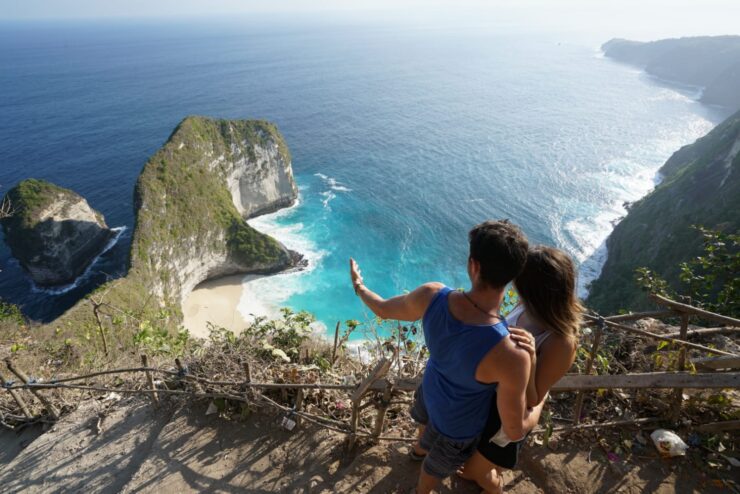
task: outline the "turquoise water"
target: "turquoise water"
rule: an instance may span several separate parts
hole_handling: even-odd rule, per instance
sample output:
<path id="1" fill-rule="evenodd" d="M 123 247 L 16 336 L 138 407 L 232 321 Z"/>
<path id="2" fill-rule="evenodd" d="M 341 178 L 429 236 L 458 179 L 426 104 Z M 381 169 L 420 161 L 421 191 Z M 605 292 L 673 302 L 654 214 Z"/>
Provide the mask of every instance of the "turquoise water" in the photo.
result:
<path id="1" fill-rule="evenodd" d="M 0 184 L 5 189 L 27 176 L 45 178 L 80 192 L 115 226 L 128 226 L 121 239 L 72 290 L 59 294 L 35 291 L 3 245 L 0 250 L 0 296 L 21 304 L 31 317 L 51 319 L 105 279 L 123 275 L 133 222 L 132 187 L 145 159 L 162 144 L 179 120 L 190 113 L 233 118 L 264 118 L 276 122 L 288 141 L 301 197 L 297 207 L 252 221 L 308 256 L 308 270 L 248 282 L 241 309 L 271 312 L 284 305 L 311 311 L 329 327 L 338 320 L 365 319 L 369 315 L 352 293 L 347 274 L 348 257 L 357 258 L 368 286 L 387 297 L 432 280 L 465 287 L 466 235 L 472 225 L 488 218 L 508 218 L 520 224 L 533 242 L 554 244 L 569 251 L 580 263 L 582 288 L 597 272 L 605 256 L 603 241 L 624 210 L 623 202 L 637 200 L 652 187 L 655 172 L 671 153 L 705 133 L 724 116 L 630 68 L 602 58 L 597 49 L 602 40 L 536 33 L 499 33 L 489 29 L 459 27 L 429 29 L 394 26 L 230 22 L 189 24 L 128 23 L 0 24 L 0 157 Z"/>

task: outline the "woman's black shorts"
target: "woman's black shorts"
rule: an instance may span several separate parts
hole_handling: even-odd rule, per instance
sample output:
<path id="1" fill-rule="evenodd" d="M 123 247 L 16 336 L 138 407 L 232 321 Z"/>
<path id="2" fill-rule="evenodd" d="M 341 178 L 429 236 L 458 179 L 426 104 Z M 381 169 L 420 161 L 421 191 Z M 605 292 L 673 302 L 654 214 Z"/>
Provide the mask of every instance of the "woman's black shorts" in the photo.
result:
<path id="1" fill-rule="evenodd" d="M 513 469 L 516 465 L 518 460 L 519 452 L 526 438 L 520 441 L 509 443 L 506 447 L 501 447 L 489 440 L 499 431 L 501 425 L 501 421 L 497 405 L 496 394 L 494 393 L 487 422 L 477 448 L 478 452 L 491 462 L 500 467 L 508 469 Z"/>

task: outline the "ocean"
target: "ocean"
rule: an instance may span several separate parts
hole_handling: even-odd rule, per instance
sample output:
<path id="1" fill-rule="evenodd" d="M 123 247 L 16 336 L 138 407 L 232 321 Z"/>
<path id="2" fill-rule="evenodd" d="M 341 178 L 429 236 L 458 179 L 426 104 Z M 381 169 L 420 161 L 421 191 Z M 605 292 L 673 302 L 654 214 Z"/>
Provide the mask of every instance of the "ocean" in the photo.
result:
<path id="1" fill-rule="evenodd" d="M 274 315 L 279 307 L 308 310 L 330 328 L 337 321 L 372 317 L 354 295 L 347 275 L 350 255 L 360 263 L 367 286 L 387 297 L 436 279 L 454 287 L 466 287 L 467 230 L 488 218 L 508 218 L 520 225 L 533 243 L 548 243 L 567 250 L 579 263 L 581 295 L 598 273 L 607 253 L 603 243 L 628 203 L 639 199 L 654 186 L 658 169 L 673 151 L 705 134 L 726 115 L 696 102 L 691 90 L 672 88 L 634 69 L 603 58 L 598 48 L 605 39 L 462 26 L 432 27 L 391 24 L 240 20 L 224 21 L 69 21 L 58 23 L 0 23 L 0 193 L 27 177 L 43 178 L 77 191 L 105 215 L 108 225 L 122 229 L 119 239 L 74 286 L 53 292 L 35 289 L 3 243 L 0 247 L 0 297 L 21 305 L 28 316 L 48 322 L 106 280 L 125 275 L 133 225 L 132 188 L 143 165 L 185 115 L 266 119 L 277 123 L 291 150 L 300 199 L 295 207 L 249 221 L 308 257 L 307 270 L 256 279 L 246 284 L 240 310 Z"/>

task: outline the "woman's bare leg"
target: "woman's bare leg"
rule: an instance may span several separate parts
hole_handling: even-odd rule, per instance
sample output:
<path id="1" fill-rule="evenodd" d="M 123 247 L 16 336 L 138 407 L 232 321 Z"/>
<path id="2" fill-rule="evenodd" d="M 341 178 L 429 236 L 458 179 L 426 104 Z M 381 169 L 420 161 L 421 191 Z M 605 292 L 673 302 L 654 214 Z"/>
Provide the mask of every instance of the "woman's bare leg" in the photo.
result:
<path id="1" fill-rule="evenodd" d="M 465 479 L 475 481 L 485 493 L 495 494 L 499 494 L 503 493 L 503 486 L 504 484 L 502 470 L 496 465 L 488 460 L 476 451 L 472 457 L 466 462 L 461 472 L 459 472 L 460 476 Z"/>

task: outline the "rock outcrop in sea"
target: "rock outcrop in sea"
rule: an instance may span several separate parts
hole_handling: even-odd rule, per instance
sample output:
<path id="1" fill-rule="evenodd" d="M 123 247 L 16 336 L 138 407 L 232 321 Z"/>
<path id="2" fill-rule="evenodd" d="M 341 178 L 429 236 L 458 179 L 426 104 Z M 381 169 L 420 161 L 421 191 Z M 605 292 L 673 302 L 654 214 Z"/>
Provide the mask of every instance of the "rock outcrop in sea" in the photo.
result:
<path id="1" fill-rule="evenodd" d="M 37 285 L 48 286 L 69 284 L 80 276 L 115 234 L 106 225 L 103 215 L 91 208 L 84 198 L 72 191 L 41 180 L 29 179 L 20 183 L 8 192 L 6 197 L 12 205 L 14 214 L 2 221 L 6 241 L 15 256 Z"/>
<path id="2" fill-rule="evenodd" d="M 247 218 L 293 204 L 297 197 L 288 148 L 276 127 L 269 122 L 252 120 L 222 120 L 192 116 L 184 119 L 177 127 L 162 148 L 149 159 L 137 181 L 135 192 L 136 224 L 132 245 L 129 278 L 134 279 L 162 301 L 177 304 L 198 284 L 208 279 L 238 273 L 273 273 L 296 265 L 300 258 L 273 238 L 250 227 L 246 222 Z"/>
<path id="3" fill-rule="evenodd" d="M 740 109 L 740 46 L 740 36 L 705 36 L 661 40 L 649 42 L 641 42 L 622 39 L 612 39 L 601 47 L 607 57 L 639 67 L 649 74 L 666 81 L 703 88 L 700 101 L 707 104 L 723 106 L 732 112 Z"/>

